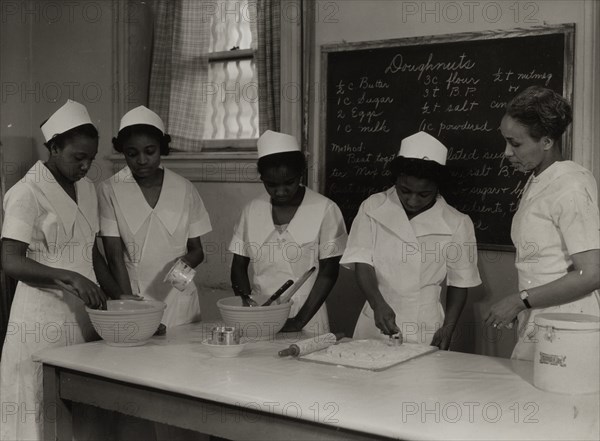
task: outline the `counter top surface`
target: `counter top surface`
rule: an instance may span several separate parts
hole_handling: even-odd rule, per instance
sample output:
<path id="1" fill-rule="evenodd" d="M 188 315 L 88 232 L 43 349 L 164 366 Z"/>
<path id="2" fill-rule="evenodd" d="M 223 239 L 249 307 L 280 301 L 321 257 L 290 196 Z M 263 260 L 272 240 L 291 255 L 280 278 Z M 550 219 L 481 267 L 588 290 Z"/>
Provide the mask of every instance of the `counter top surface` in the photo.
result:
<path id="1" fill-rule="evenodd" d="M 211 324 L 199 323 L 170 329 L 167 336 L 152 338 L 146 345 L 134 347 L 112 347 L 101 341 L 43 351 L 37 357 L 44 363 L 129 383 L 236 406 L 242 409 L 265 412 L 392 438 L 427 439 L 599 439 L 599 395 L 564 395 L 542 391 L 533 386 L 533 363 L 454 352 L 438 351 L 379 372 L 319 364 L 287 357 L 278 357 L 278 351 L 306 336 L 295 334 L 279 334 L 276 340 L 249 342 L 241 354 L 234 358 L 213 358 L 201 343 L 209 334 Z"/>

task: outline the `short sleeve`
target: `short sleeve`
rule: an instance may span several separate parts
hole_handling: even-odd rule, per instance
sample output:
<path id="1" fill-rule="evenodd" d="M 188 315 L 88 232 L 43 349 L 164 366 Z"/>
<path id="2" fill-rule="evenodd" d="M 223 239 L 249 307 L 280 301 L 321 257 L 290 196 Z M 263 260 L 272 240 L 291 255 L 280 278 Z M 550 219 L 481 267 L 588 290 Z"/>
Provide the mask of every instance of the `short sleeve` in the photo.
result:
<path id="1" fill-rule="evenodd" d="M 29 244 L 32 240 L 35 222 L 38 215 L 38 204 L 33 190 L 27 185 L 23 183 L 18 183 L 5 194 L 3 209 L 4 209 L 4 219 L 2 227 L 2 238 L 15 240 Z"/>
<path id="2" fill-rule="evenodd" d="M 119 237 L 120 235 L 115 209 L 111 195 L 113 193 L 109 183 L 108 182 L 104 182 L 99 185 L 97 193 L 98 193 L 98 200 L 100 216 L 100 235 L 107 237 Z"/>
<path id="3" fill-rule="evenodd" d="M 332 201 L 325 211 L 319 235 L 319 259 L 324 259 L 334 257 L 341 256 L 344 252 L 348 238 L 344 221 L 342 214 L 338 206 Z"/>
<path id="4" fill-rule="evenodd" d="M 249 206 L 246 206 L 242 212 L 240 218 L 234 228 L 233 236 L 230 243 L 228 250 L 232 253 L 240 255 L 246 257 L 250 257 L 248 250 L 248 240 L 247 227 L 249 211 Z"/>
<path id="5" fill-rule="evenodd" d="M 366 214 L 365 207 L 366 202 L 362 202 L 358 212 L 352 224 L 346 247 L 340 262 L 340 264 L 349 269 L 354 269 L 354 263 L 365 263 L 373 266 L 373 243 L 374 239 L 373 222 L 370 217 Z"/>
<path id="6" fill-rule="evenodd" d="M 202 199 L 194 186 L 190 185 L 191 190 L 190 211 L 190 223 L 188 235 L 189 238 L 199 237 L 206 234 L 212 230 L 212 228 L 209 216 Z"/>
<path id="7" fill-rule="evenodd" d="M 599 211 L 598 206 L 588 189 L 572 191 L 565 194 L 556 201 L 553 206 L 552 216 L 561 233 L 569 255 L 591 250 L 600 249 L 600 240 Z"/>
<path id="8" fill-rule="evenodd" d="M 469 217 L 464 215 L 453 236 L 451 244 L 448 245 L 446 253 L 447 277 L 447 285 L 461 288 L 465 288 L 477 286 L 482 283 L 480 277 L 477 265 L 477 250 L 475 234 L 473 223 Z"/>

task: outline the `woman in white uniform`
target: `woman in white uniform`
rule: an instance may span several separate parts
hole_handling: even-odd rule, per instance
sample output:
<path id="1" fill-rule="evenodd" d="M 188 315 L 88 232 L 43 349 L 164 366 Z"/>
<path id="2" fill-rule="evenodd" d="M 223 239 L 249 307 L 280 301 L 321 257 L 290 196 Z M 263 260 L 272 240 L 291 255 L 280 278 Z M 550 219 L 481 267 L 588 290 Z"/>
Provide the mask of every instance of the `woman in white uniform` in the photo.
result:
<path id="1" fill-rule="evenodd" d="M 435 138 L 421 131 L 403 140 L 398 155 L 390 165 L 395 185 L 386 191 L 372 195 L 362 203 L 352 225 L 346 250 L 340 263 L 354 269 L 357 282 L 367 301 L 359 317 L 354 333 L 354 338 L 379 338 L 400 333 L 404 341 L 438 346 L 442 349 L 448 349 L 458 320 L 466 301 L 467 289 L 481 283 L 477 267 L 477 252 L 473 224 L 470 218 L 448 205 L 439 193 L 440 179 L 443 175 L 448 150 Z M 440 302 L 441 284 L 447 282 L 446 315 Z"/>
<path id="2" fill-rule="evenodd" d="M 296 280 L 314 265 L 317 269 L 294 295 L 290 317 L 283 328 L 282 332 L 294 332 L 302 330 L 315 334 L 329 332 L 329 321 L 324 303 L 337 279 L 339 268 L 339 260 L 345 246 L 347 235 L 341 212 L 334 202 L 300 184 L 306 165 L 305 159 L 294 136 L 267 130 L 258 140 L 258 169 L 267 193 L 247 204 L 236 227 L 229 249 L 233 254 L 231 273 L 231 283 L 244 293 L 272 295 L 289 279 Z M 250 264 L 253 276 L 251 283 L 247 272 Z"/>
<path id="3" fill-rule="evenodd" d="M 111 295 L 116 294 L 116 286 L 96 245 L 98 226 L 97 200 L 94 185 L 85 177 L 98 151 L 98 133 L 83 105 L 70 100 L 40 126 L 50 155 L 46 162 L 38 161 L 17 184 L 8 191 L 4 200 L 5 219 L 2 229 L 2 266 L 7 275 L 18 280 L 2 354 L 0 381 L 0 394 L 2 402 L 2 421 L 0 425 L 0 440 L 42 440 L 43 419 L 49 410 L 42 408 L 42 365 L 32 360 L 32 355 L 42 349 L 77 344 L 97 338 L 84 307 L 96 308 L 105 305 L 106 297 L 104 291 Z"/>
<path id="4" fill-rule="evenodd" d="M 543 87 L 532 86 L 514 98 L 508 105 L 500 127 L 502 134 L 506 141 L 505 156 L 515 168 L 530 175 L 512 222 L 511 235 L 516 251 L 516 266 L 518 273 L 519 292 L 509 295 L 492 306 L 485 322 L 495 327 L 509 326 L 518 317 L 518 341 L 511 356 L 516 359 L 533 360 L 535 336 L 534 316 L 542 312 L 561 312 L 600 315 L 599 299 L 600 279 L 600 250 L 599 217 L 596 181 L 590 172 L 574 162 L 563 160 L 559 140 L 572 119 L 571 106 L 561 95 Z"/>
<path id="5" fill-rule="evenodd" d="M 182 292 L 162 280 L 179 258 L 193 269 L 205 259 L 200 237 L 211 231 L 209 216 L 197 191 L 190 181 L 161 166 L 161 155 L 168 155 L 170 137 L 166 135 L 163 122 L 157 114 L 141 105 L 125 114 L 122 118 L 118 135 L 113 141 L 115 149 L 124 154 L 127 166 L 100 185 L 98 194 L 100 205 L 100 228 L 110 270 L 125 295 L 137 295 L 165 302 L 167 306 L 162 322 L 167 328 L 200 320 L 200 305 L 195 283 L 190 283 Z"/>

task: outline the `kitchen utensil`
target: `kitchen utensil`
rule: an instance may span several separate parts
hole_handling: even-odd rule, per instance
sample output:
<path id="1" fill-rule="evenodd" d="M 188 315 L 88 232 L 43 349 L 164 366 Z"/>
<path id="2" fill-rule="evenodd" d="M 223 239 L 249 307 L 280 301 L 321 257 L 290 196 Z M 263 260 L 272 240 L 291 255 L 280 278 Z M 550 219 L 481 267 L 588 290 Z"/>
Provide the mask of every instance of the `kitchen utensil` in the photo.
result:
<path id="1" fill-rule="evenodd" d="M 165 277 L 163 281 L 168 282 L 174 287 L 180 291 L 184 291 L 186 288 L 192 281 L 196 273 L 194 269 L 185 263 L 182 259 L 178 259 L 170 270 Z"/>
<path id="2" fill-rule="evenodd" d="M 225 324 L 228 326 L 234 326 L 239 329 L 242 337 L 248 341 L 267 340 L 274 340 L 276 335 L 283 327 L 289 316 L 293 301 L 278 305 L 276 303 L 269 306 L 245 307 L 242 303 L 242 299 L 238 296 L 233 296 L 220 299 L 217 302 L 217 306 Z M 268 300 L 269 297 L 265 295 L 255 295 L 254 297 L 259 304 Z"/>
<path id="3" fill-rule="evenodd" d="M 101 310 L 85 308 L 96 331 L 109 346 L 137 346 L 145 344 L 157 330 L 167 305 L 163 302 L 148 300 L 107 300 L 107 310 Z"/>
<path id="4" fill-rule="evenodd" d="M 326 348 L 334 344 L 339 340 L 344 337 L 343 333 L 334 334 L 332 333 L 328 333 L 313 337 L 313 338 L 303 340 L 293 344 L 283 350 L 279 351 L 279 356 L 298 356 L 303 355 Z"/>
<path id="5" fill-rule="evenodd" d="M 220 345 L 234 345 L 240 343 L 240 335 L 239 331 L 236 327 L 228 326 L 215 326 L 211 331 L 212 338 L 209 344 Z"/>
<path id="6" fill-rule="evenodd" d="M 264 303 L 260 306 L 268 306 L 270 305 L 276 300 L 294 283 L 293 280 L 289 279 Z"/>
<path id="7" fill-rule="evenodd" d="M 287 292 L 286 294 L 279 299 L 279 303 L 283 303 L 288 302 L 291 298 L 297 291 L 308 279 L 316 269 L 314 265 L 300 277 Z"/>
<path id="8" fill-rule="evenodd" d="M 388 347 L 387 342 L 383 339 L 383 344 L 391 351 L 384 357 L 370 360 L 346 358 L 347 357 L 335 357 L 328 353 L 329 348 L 324 349 L 304 355 L 299 356 L 299 360 L 363 369 L 374 371 L 380 371 L 396 365 L 433 352 L 437 351 L 438 347 L 427 345 L 410 343 L 406 343 L 396 347 Z M 341 350 L 358 351 L 351 345 L 366 341 L 364 340 L 351 340 L 347 342 L 342 342 L 332 346 Z M 381 339 L 376 341 L 382 342 Z"/>
<path id="9" fill-rule="evenodd" d="M 600 389 L 600 361 L 598 355 L 598 349 L 600 345 L 600 318 L 596 316 L 574 313 L 543 313 L 537 315 L 534 320 L 535 326 L 535 349 L 533 363 L 533 383 L 537 388 L 551 392 L 569 394 L 597 393 Z"/>
<path id="10" fill-rule="evenodd" d="M 403 338 L 401 333 L 400 332 L 398 333 L 389 335 L 388 344 L 390 346 L 398 346 L 402 344 L 403 342 Z"/>
<path id="11" fill-rule="evenodd" d="M 243 306 L 247 306 L 251 307 L 258 306 L 258 303 L 254 300 L 252 299 L 250 295 L 243 291 L 239 286 L 234 284 L 232 287 L 233 289 L 235 294 L 240 296 L 242 298 L 242 302 Z"/>
<path id="12" fill-rule="evenodd" d="M 202 344 L 210 353 L 213 357 L 224 358 L 228 358 L 235 357 L 241 353 L 246 345 L 246 342 L 241 342 L 237 344 L 229 345 L 212 344 L 210 340 L 203 340 Z"/>

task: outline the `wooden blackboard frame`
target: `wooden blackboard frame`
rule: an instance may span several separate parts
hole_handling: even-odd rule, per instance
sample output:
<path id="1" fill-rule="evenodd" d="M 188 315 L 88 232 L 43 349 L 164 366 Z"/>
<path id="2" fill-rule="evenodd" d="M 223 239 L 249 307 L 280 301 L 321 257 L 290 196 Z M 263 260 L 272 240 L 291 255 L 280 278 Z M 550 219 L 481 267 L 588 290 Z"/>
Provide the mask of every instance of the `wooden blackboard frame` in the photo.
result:
<path id="1" fill-rule="evenodd" d="M 548 25 L 525 28 L 517 28 L 505 30 L 495 30 L 402 38 L 361 42 L 325 44 L 321 45 L 320 78 L 320 113 L 323 117 L 327 116 L 328 77 L 329 55 L 333 53 L 386 48 L 397 48 L 421 45 L 444 44 L 448 43 L 517 38 L 522 37 L 532 37 L 551 34 L 562 34 L 564 41 L 563 74 L 563 95 L 569 102 L 573 104 L 574 76 L 574 55 L 575 23 L 567 23 L 566 24 Z M 319 191 L 324 194 L 326 190 L 326 178 L 327 122 L 325 117 L 320 121 L 319 134 L 319 142 L 317 183 Z M 567 129 L 562 138 L 562 151 L 564 159 L 572 159 L 572 131 L 573 123 Z M 499 251 L 514 252 L 514 246 L 499 244 L 478 242 L 478 249 Z"/>

